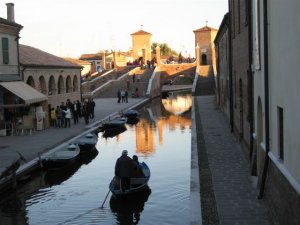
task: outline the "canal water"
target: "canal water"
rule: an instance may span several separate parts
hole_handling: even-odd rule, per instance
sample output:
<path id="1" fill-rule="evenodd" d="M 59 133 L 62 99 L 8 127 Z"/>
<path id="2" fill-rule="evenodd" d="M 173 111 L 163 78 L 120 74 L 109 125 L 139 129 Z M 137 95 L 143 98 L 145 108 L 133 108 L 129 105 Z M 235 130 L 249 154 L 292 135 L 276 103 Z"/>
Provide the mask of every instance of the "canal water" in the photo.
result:
<path id="1" fill-rule="evenodd" d="M 134 224 L 151 225 L 156 224 L 169 225 L 182 225 L 189 224 L 190 173 L 191 137 L 191 111 L 192 99 L 190 93 L 178 92 L 169 94 L 167 98 L 155 100 L 139 109 L 141 116 L 138 123 L 126 125 L 126 130 L 115 136 L 111 135 L 103 137 L 103 133 L 99 133 L 99 139 L 97 145 L 98 152 L 80 159 L 71 167 L 62 171 L 48 173 L 38 172 L 28 180 L 24 179 L 23 183 L 16 192 L 1 196 L 0 203 L 0 224 L 11 225 L 23 224 L 38 225 L 63 225 L 102 224 L 106 225 L 113 224 Z M 114 174 L 115 161 L 124 149 L 128 150 L 130 156 L 137 154 L 140 162 L 145 161 L 151 170 L 151 177 L 149 183 L 149 190 L 142 193 L 138 198 L 126 201 L 117 201 L 110 193 L 102 209 L 101 206 L 108 192 L 108 186 Z"/>

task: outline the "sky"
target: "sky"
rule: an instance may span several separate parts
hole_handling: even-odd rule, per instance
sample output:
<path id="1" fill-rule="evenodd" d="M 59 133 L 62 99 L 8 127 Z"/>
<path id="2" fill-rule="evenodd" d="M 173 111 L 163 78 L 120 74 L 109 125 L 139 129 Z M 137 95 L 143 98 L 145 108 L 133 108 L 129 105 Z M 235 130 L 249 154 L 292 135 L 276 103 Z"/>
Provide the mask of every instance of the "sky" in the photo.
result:
<path id="1" fill-rule="evenodd" d="M 175 51 L 180 52 L 185 56 L 194 56 L 195 46 L 194 47 L 195 37 L 193 31 L 206 25 L 206 21 L 209 26 L 218 29 L 222 21 L 223 17 L 228 10 L 228 0 L 112 0 L 22 0 L 0 1 L 0 17 L 7 19 L 7 9 L 5 4 L 10 2 L 14 4 L 15 22 L 24 26 L 20 33 L 20 44 L 28 45 L 42 50 L 57 56 L 78 58 L 81 54 L 96 53 L 103 50 L 129 51 L 132 47 L 132 39 L 130 34 L 142 29 L 152 34 L 151 42 L 166 43 Z"/>

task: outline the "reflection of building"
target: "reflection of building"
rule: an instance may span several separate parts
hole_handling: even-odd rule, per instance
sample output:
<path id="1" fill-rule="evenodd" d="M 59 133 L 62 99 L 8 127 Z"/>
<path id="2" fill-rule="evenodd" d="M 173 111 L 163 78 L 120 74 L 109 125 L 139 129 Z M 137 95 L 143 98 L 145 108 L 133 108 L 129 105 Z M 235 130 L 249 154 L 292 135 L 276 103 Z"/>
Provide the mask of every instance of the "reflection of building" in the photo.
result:
<path id="1" fill-rule="evenodd" d="M 154 136 L 155 136 L 153 128 L 145 119 L 141 119 L 136 127 L 136 146 L 137 152 L 147 156 L 152 154 L 155 148 L 154 149 L 155 145 Z"/>
<path id="2" fill-rule="evenodd" d="M 182 116 L 172 115 L 173 114 L 163 117 L 161 111 L 158 115 L 156 110 L 149 110 L 156 113 L 153 116 L 153 118 L 156 118 L 155 121 L 156 126 L 154 130 L 153 121 L 148 121 L 142 118 L 136 127 L 136 148 L 138 153 L 145 155 L 150 155 L 154 153 L 155 147 L 155 142 L 156 130 L 158 133 L 158 139 L 159 145 L 163 145 L 164 139 L 163 135 L 165 130 L 169 131 L 171 130 L 175 130 L 179 127 L 182 131 L 187 128 L 189 129 L 191 125 L 191 121 L 190 117 L 188 118 Z"/>
<path id="3" fill-rule="evenodd" d="M 162 99 L 162 103 L 165 109 L 169 112 L 175 115 L 178 115 L 190 110 L 192 106 L 192 97 L 191 95 L 187 95 L 185 96 L 176 96 L 176 98 L 171 97 L 164 99 Z"/>

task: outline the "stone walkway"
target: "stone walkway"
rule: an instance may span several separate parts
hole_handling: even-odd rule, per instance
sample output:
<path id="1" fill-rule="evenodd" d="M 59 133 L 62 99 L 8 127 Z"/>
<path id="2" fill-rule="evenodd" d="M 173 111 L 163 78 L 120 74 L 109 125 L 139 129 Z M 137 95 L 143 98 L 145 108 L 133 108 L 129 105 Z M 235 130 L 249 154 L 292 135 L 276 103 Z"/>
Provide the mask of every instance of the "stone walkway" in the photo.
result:
<path id="1" fill-rule="evenodd" d="M 257 199 L 257 188 L 252 184 L 249 169 L 249 163 L 243 150 L 230 132 L 229 124 L 224 115 L 220 110 L 216 109 L 214 96 L 199 96 L 194 99 L 196 111 L 197 133 L 203 134 L 203 139 L 198 137 L 198 143 L 199 165 L 205 164 L 205 158 L 201 158 L 203 151 L 207 154 L 207 170 L 205 174 L 200 170 L 200 186 L 201 198 L 211 196 L 210 201 L 205 201 L 201 200 L 202 210 L 203 224 L 212 224 L 233 225 L 237 224 L 250 225 L 263 225 L 272 224 L 267 208 L 262 200 Z M 202 183 L 205 178 L 209 181 L 211 178 L 211 187 L 203 187 Z M 212 191 L 211 195 L 202 192 L 204 188 L 206 192 Z M 208 208 L 206 204 L 210 204 Z"/>

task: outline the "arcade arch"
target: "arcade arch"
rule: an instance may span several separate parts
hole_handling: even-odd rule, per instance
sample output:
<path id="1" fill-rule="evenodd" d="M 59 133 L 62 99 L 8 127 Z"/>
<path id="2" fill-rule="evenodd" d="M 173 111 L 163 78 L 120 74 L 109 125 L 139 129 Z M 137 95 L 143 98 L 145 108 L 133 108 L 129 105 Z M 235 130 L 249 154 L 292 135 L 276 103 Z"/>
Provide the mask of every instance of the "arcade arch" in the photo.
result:
<path id="1" fill-rule="evenodd" d="M 55 80 L 53 75 L 51 75 L 49 80 L 48 87 L 49 93 L 47 94 L 51 95 L 55 95 L 56 93 L 56 89 Z"/>
<path id="2" fill-rule="evenodd" d="M 61 76 L 59 76 L 58 82 L 57 86 L 58 84 L 58 94 L 63 94 L 64 88 L 64 82 L 62 74 Z"/>

